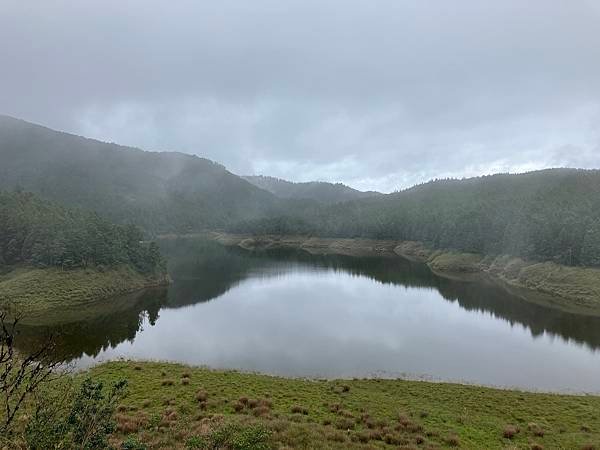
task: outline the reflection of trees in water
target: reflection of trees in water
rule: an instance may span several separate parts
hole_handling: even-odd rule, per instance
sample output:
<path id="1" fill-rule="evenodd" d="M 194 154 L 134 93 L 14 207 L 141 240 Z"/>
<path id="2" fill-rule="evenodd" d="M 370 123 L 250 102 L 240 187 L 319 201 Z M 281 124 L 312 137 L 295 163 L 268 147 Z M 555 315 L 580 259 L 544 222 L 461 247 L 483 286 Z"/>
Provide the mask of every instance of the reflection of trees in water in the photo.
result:
<path id="1" fill-rule="evenodd" d="M 145 320 L 152 326 L 158 319 L 160 308 L 176 308 L 216 299 L 245 279 L 257 276 L 271 277 L 293 270 L 325 269 L 364 276 L 381 283 L 414 288 L 436 289 L 445 300 L 458 303 L 465 310 L 489 313 L 514 325 L 519 324 L 529 329 L 534 337 L 546 333 L 587 345 L 594 350 L 600 348 L 600 318 L 571 314 L 525 301 L 490 283 L 458 281 L 436 276 L 425 265 L 394 257 L 354 257 L 335 255 L 312 255 L 304 251 L 288 250 L 275 250 L 250 252 L 237 248 L 227 248 L 211 241 L 178 239 L 162 245 L 169 260 L 169 271 L 175 282 L 167 288 L 143 291 L 126 299 L 131 306 L 126 309 L 101 315 L 93 319 L 51 328 L 51 332 L 59 334 L 60 355 L 72 360 L 85 354 L 96 356 L 102 351 L 128 340 L 132 342 Z M 34 346 L 41 339 L 45 329 L 23 326 L 19 341 L 21 347 Z"/>
<path id="2" fill-rule="evenodd" d="M 435 288 L 444 299 L 458 303 L 464 310 L 491 313 L 494 317 L 507 321 L 512 325 L 519 324 L 530 330 L 532 336 L 537 337 L 546 333 L 586 345 L 592 349 L 600 349 L 600 318 L 566 312 L 527 301 L 510 293 L 500 286 L 487 282 L 471 282 L 454 280 L 438 276 L 431 272 L 425 264 L 412 262 L 401 258 L 371 257 L 354 257 L 335 255 L 323 256 L 319 255 L 315 256 L 302 252 L 282 250 L 266 252 L 267 257 L 300 262 L 367 277 L 382 283 L 399 285 L 411 288 Z"/>
<path id="3" fill-rule="evenodd" d="M 98 316 L 89 320 L 49 327 L 43 327 L 21 326 L 19 330 L 18 344 L 20 349 L 26 351 L 37 347 L 49 331 L 56 336 L 58 358 L 70 360 L 80 357 L 84 354 L 96 356 L 102 351 L 115 346 L 127 340 L 132 341 L 146 320 L 150 325 L 154 325 L 158 319 L 161 306 L 165 303 L 167 290 L 163 288 L 142 291 L 138 293 L 129 295 L 125 298 L 114 299 L 108 301 L 128 301 L 131 306 L 121 310 Z"/>

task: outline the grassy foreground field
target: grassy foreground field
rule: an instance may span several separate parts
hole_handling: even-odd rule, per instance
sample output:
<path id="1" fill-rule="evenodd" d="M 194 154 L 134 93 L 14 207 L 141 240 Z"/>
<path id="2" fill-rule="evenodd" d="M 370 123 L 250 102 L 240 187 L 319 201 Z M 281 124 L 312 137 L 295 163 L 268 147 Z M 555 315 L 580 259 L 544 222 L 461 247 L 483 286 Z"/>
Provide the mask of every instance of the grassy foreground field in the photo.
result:
<path id="1" fill-rule="evenodd" d="M 462 385 L 398 380 L 359 380 L 325 381 L 293 379 L 189 367 L 171 363 L 121 361 L 102 364 L 79 376 L 91 375 L 96 379 L 110 382 L 125 378 L 129 383 L 128 392 L 115 413 L 118 427 L 110 442 L 118 448 L 166 448 L 303 449 L 454 448 L 485 449 L 600 449 L 600 397 L 529 393 Z"/>

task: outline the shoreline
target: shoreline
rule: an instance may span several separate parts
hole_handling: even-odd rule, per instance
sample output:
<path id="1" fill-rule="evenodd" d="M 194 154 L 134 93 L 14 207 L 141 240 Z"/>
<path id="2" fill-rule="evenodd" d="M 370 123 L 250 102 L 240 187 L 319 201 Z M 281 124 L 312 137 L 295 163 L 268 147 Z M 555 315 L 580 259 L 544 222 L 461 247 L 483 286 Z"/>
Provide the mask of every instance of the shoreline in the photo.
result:
<path id="1" fill-rule="evenodd" d="M 510 294 L 535 303 L 577 314 L 600 316 L 600 268 L 568 267 L 549 262 L 532 262 L 505 255 L 500 255 L 495 257 L 444 250 L 433 250 L 418 242 L 368 239 L 358 238 L 328 238 L 297 236 L 283 236 L 269 235 L 257 236 L 216 232 L 209 232 L 201 235 L 210 238 L 226 246 L 237 246 L 249 251 L 283 248 L 302 250 L 312 254 L 333 254 L 358 257 L 380 256 L 387 257 L 400 257 L 425 264 L 438 276 L 466 281 L 488 280 L 505 288 Z"/>
<path id="2" fill-rule="evenodd" d="M 73 316 L 79 318 L 88 316 L 95 311 L 95 306 L 109 299 L 129 295 L 148 289 L 157 288 L 168 285 L 170 279 L 167 275 L 149 276 L 141 274 L 129 267 L 125 266 L 103 270 L 96 268 L 65 270 L 50 268 L 43 269 L 19 266 L 0 276 L 0 304 L 21 313 L 26 312 L 21 321 L 24 325 L 51 325 L 56 322 L 64 323 L 66 317 Z"/>

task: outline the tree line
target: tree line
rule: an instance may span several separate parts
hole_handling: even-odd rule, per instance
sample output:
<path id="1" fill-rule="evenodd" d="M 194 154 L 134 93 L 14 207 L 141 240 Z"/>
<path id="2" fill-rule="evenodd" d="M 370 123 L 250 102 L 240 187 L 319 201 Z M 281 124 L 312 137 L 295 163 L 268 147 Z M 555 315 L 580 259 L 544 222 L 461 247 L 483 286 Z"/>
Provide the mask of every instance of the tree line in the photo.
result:
<path id="1" fill-rule="evenodd" d="M 507 254 L 535 261 L 553 261 L 564 265 L 600 266 L 600 170 L 555 169 L 516 175 L 503 174 L 462 180 L 437 180 L 400 192 L 376 198 L 325 206 L 313 206 L 264 219 L 241 222 L 228 227 L 230 231 L 259 234 L 297 234 L 339 237 L 351 237 L 420 241 L 434 248 L 493 255 Z"/>
<path id="2" fill-rule="evenodd" d="M 91 212 L 63 207 L 27 192 L 0 192 L 0 265 L 13 265 L 22 264 L 40 267 L 60 267 L 64 269 L 95 267 L 111 267 L 127 264 L 144 274 L 154 274 L 164 271 L 164 263 L 158 247 L 155 243 L 144 243 L 144 233 L 134 225 L 116 225 Z"/>

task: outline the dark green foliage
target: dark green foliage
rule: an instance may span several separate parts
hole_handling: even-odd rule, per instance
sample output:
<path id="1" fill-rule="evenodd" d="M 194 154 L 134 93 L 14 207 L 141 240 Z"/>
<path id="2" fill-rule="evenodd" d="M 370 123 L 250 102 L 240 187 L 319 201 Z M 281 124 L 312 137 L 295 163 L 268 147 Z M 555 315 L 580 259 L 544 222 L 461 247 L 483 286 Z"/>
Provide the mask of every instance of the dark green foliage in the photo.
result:
<path id="1" fill-rule="evenodd" d="M 132 436 L 130 436 L 122 443 L 121 448 L 123 450 L 146 450 L 147 446 L 140 442 L 136 437 Z"/>
<path id="2" fill-rule="evenodd" d="M 231 227 L 231 231 L 261 234 L 310 234 L 334 237 L 359 237 L 413 241 L 421 241 L 434 248 L 451 249 L 488 255 L 509 254 L 532 260 L 551 261 L 568 265 L 600 265 L 600 170 L 588 170 L 556 169 L 517 175 L 504 174 L 463 180 L 444 180 L 432 182 L 390 195 L 327 206 L 312 206 L 278 217 L 244 222 Z"/>
<path id="3" fill-rule="evenodd" d="M 108 447 L 107 436 L 114 431 L 116 426 L 112 418 L 117 402 L 122 396 L 126 386 L 126 381 L 120 381 L 114 384 L 108 394 L 104 392 L 103 382 L 94 382 L 90 378 L 86 378 L 74 399 L 72 409 L 67 419 L 67 423 L 72 431 L 73 441 L 77 448 L 88 449 L 103 449 Z"/>
<path id="4" fill-rule="evenodd" d="M 229 172 L 222 166 L 206 159 L 175 152 L 146 152 L 134 148 L 105 143 L 55 131 L 5 116 L 0 117 L 0 189 L 13 190 L 16 186 L 62 204 L 92 210 L 114 222 L 123 224 L 134 223 L 145 230 L 157 233 L 197 231 L 204 228 L 221 227 L 230 222 L 248 218 L 262 217 L 277 205 L 276 197 Z"/>
<path id="5" fill-rule="evenodd" d="M 64 208 L 44 200 L 30 193 L 16 192 L 0 192 L 0 259 L 0 263 L 9 264 L 27 264 L 41 267 L 84 268 L 89 266 L 110 267 L 128 263 L 141 273 L 152 274 L 164 272 L 164 264 L 157 246 L 153 243 L 148 245 L 142 242 L 144 234 L 136 227 L 114 225 L 95 214 L 79 210 Z"/>
<path id="6" fill-rule="evenodd" d="M 30 449 L 75 448 L 86 450 L 109 449 L 108 438 L 116 429 L 115 423 L 112 417 L 117 403 L 122 397 L 127 384 L 126 381 L 119 381 L 113 384 L 109 390 L 105 389 L 103 383 L 86 378 L 78 389 L 72 394 L 72 379 L 64 379 L 62 384 L 55 382 L 52 389 L 38 392 L 36 408 L 26 427 L 24 436 Z M 138 440 L 132 440 L 126 449 L 139 450 L 145 448 L 138 443 L 136 447 L 131 445 Z"/>

